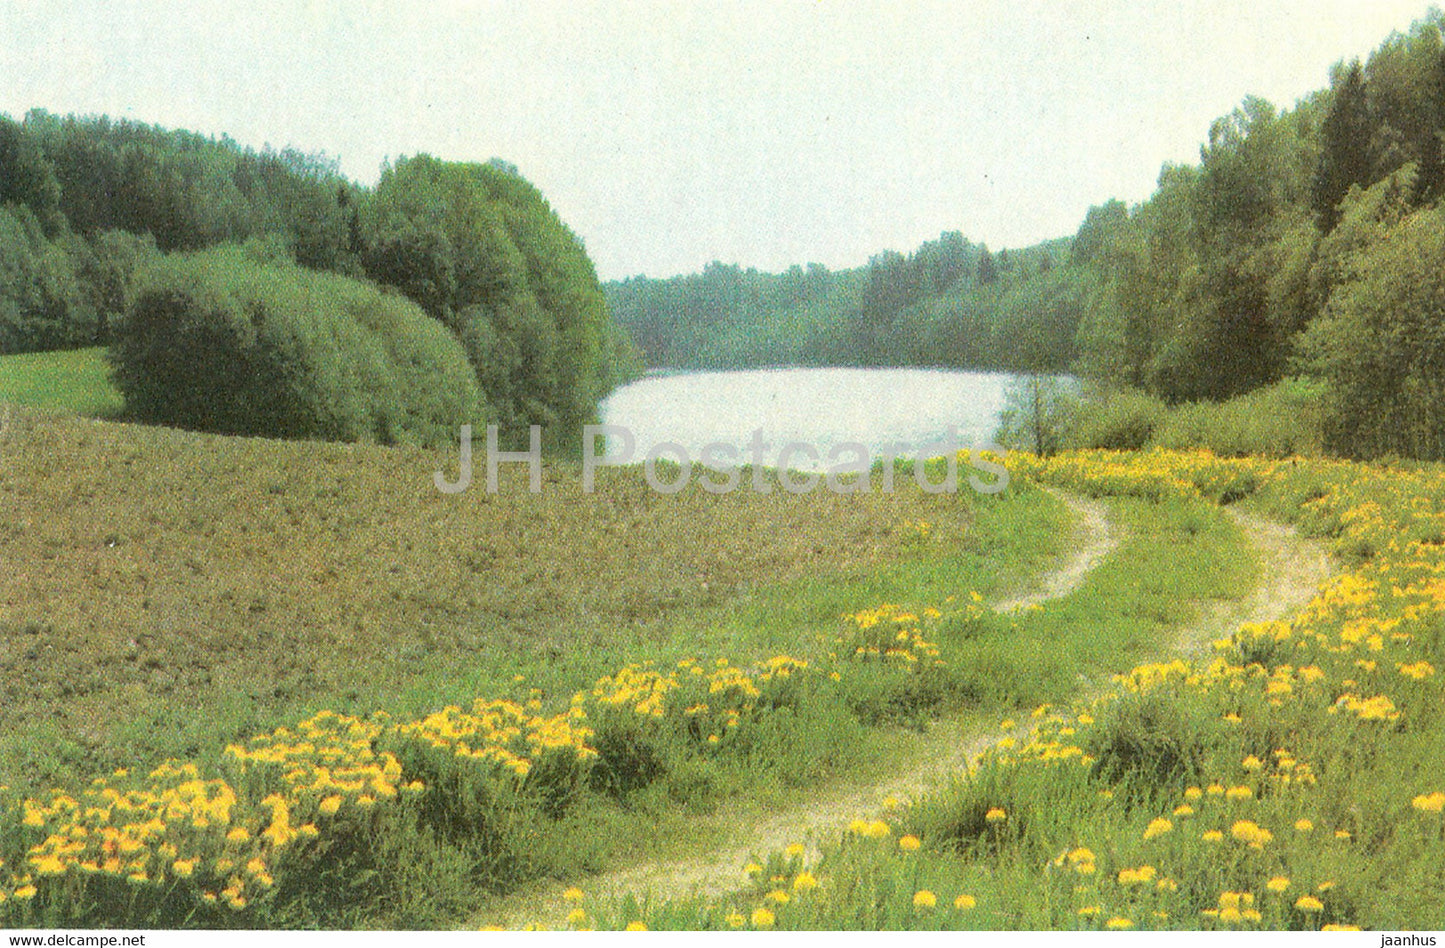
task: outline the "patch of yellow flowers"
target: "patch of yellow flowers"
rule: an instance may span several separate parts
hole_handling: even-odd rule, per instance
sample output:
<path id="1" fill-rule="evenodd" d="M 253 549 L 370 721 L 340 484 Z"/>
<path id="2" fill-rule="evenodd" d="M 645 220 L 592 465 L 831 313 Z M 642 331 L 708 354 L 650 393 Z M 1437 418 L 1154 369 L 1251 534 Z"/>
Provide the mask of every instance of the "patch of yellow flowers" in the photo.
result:
<path id="1" fill-rule="evenodd" d="M 1009 458 L 1012 473 L 1096 496 L 1236 499 L 1258 490 L 1295 491 L 1302 526 L 1333 541 L 1350 568 L 1326 583 L 1297 614 L 1286 620 L 1243 625 L 1203 660 L 1168 659 L 1145 664 L 1115 678 L 1113 692 L 1070 710 L 1040 709 L 1026 734 L 1007 722 L 1004 735 L 969 766 L 968 805 L 987 809 L 988 819 L 973 827 L 973 859 L 1021 858 L 1023 844 L 996 831 L 1017 819 L 1026 827 L 1070 780 L 1095 809 L 1075 829 L 1082 835 L 1042 866 L 1041 885 L 1055 887 L 1053 897 L 1030 891 L 992 894 L 1017 900 L 1003 915 L 1045 902 L 1058 907 L 1058 924 L 1115 929 L 1154 927 L 1352 929 L 1372 896 L 1351 878 L 1351 895 L 1341 895 L 1336 876 L 1341 867 L 1365 868 L 1391 840 L 1401 854 L 1427 853 L 1427 865 L 1445 863 L 1445 790 L 1435 769 L 1415 766 L 1416 737 L 1445 729 L 1445 689 L 1437 672 L 1445 617 L 1445 467 L 1373 468 L 1345 462 L 1232 460 L 1201 453 L 1082 452 L 1041 459 L 1019 454 Z M 1161 699 L 1214 713 L 1220 730 L 1198 758 L 1204 771 L 1158 809 L 1099 781 L 1089 749 L 1105 714 L 1117 703 Z M 907 810 L 883 820 L 860 818 L 849 823 L 840 847 L 856 855 L 823 865 L 826 871 L 858 875 L 835 881 L 838 891 L 862 890 L 885 873 L 901 883 L 936 848 L 957 849 L 957 835 L 938 842 L 911 828 Z M 892 604 L 852 613 L 854 657 L 886 662 L 891 648 L 919 654 L 926 645 L 929 618 Z M 1391 801 L 1360 792 L 1350 760 L 1399 761 L 1378 771 L 1400 781 Z M 1402 891 L 1375 907 L 1400 928 L 1435 918 L 1407 914 L 1441 904 L 1437 893 L 1412 890 L 1424 902 L 1416 909 Z M 930 889 L 910 890 L 915 911 L 931 910 L 939 901 Z M 786 918 L 769 914 L 769 927 L 781 927 Z M 811 921 L 829 928 L 826 914 Z"/>

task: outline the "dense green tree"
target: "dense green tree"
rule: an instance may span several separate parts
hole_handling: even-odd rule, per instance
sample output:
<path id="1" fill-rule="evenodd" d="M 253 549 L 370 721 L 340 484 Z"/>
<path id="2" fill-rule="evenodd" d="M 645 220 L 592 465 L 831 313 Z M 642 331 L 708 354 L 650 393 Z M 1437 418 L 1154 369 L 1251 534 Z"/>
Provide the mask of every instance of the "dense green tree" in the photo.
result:
<path id="1" fill-rule="evenodd" d="M 0 205 L 13 204 L 28 208 L 47 235 L 52 237 L 59 233 L 65 223 L 60 208 L 61 191 L 53 166 L 22 126 L 5 116 L 0 116 Z"/>
<path id="2" fill-rule="evenodd" d="M 996 263 L 994 257 L 985 246 L 980 253 L 977 264 L 977 280 L 980 284 L 989 285 L 997 281 L 999 268 Z"/>
<path id="3" fill-rule="evenodd" d="M 1322 233 L 1329 233 L 1338 221 L 1338 206 L 1351 187 L 1367 183 L 1371 174 L 1370 146 L 1371 127 L 1362 66 L 1357 60 L 1344 69 L 1337 69 L 1333 77 L 1329 110 L 1321 126 L 1321 147 L 1318 165 L 1312 183 L 1311 206 Z"/>
<path id="4" fill-rule="evenodd" d="M 97 335 L 97 315 L 77 274 L 77 262 L 72 252 L 84 247 L 47 241 L 42 224 L 27 205 L 0 205 L 0 354 L 70 348 L 91 344 Z"/>
<path id="5" fill-rule="evenodd" d="M 593 268 L 579 240 L 564 225 L 535 188 L 504 163 L 474 164 L 447 163 L 422 154 L 387 167 L 361 214 L 364 267 L 373 279 L 400 289 L 454 332 L 463 344 L 497 418 L 512 441 L 525 441 L 527 425 L 540 424 L 558 441 L 592 419 L 611 373 L 606 363 L 608 310 Z"/>
<path id="6" fill-rule="evenodd" d="M 1442 136 L 1445 132 L 1445 44 L 1442 39 L 1445 17 L 1437 8 L 1407 32 L 1394 34 L 1370 55 L 1363 73 L 1370 133 L 1369 144 L 1370 174 L 1353 182 L 1362 185 L 1382 179 L 1410 162 L 1417 166 L 1417 205 L 1438 199 L 1445 185 L 1445 162 L 1442 158 Z"/>
<path id="7" fill-rule="evenodd" d="M 1389 212 L 1372 223 L 1381 230 L 1381 239 L 1365 241 L 1348 257 L 1343 280 L 1333 291 L 1324 310 L 1305 335 L 1303 349 L 1307 366 L 1331 382 L 1326 421 L 1327 448 L 1350 456 L 1361 457 L 1395 454 L 1433 460 L 1445 459 L 1445 266 L 1445 208 L 1409 212 L 1392 225 Z M 1367 192 L 1345 202 L 1345 219 L 1349 219 L 1353 205 L 1378 204 Z"/>

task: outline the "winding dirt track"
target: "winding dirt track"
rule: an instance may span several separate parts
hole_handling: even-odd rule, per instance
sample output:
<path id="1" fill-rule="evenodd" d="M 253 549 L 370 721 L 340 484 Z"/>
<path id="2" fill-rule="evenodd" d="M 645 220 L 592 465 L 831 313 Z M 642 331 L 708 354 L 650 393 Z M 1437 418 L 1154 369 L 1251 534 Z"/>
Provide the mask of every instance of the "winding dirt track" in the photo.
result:
<path id="1" fill-rule="evenodd" d="M 651 862 L 594 876 L 583 884 L 591 896 L 631 894 L 654 899 L 694 895 L 716 896 L 742 887 L 741 867 L 752 857 L 802 841 L 815 856 L 819 842 L 838 835 L 849 820 L 879 813 L 886 798 L 914 798 L 966 768 L 970 760 L 1004 735 L 973 722 L 942 720 L 933 723 L 912 749 L 907 769 L 884 781 L 861 787 L 848 787 L 773 814 L 737 833 L 729 844 L 679 860 Z M 1290 528 L 1227 508 L 1227 513 L 1242 530 L 1259 556 L 1260 575 L 1253 591 L 1241 600 L 1211 602 L 1202 617 L 1176 631 L 1158 657 L 1185 657 L 1206 649 L 1213 640 L 1227 635 L 1240 623 L 1283 619 L 1305 604 L 1334 568 L 1322 545 L 1302 539 Z M 995 604 L 994 610 L 1004 612 L 1045 602 L 1071 593 L 1122 542 L 1121 529 L 1101 502 L 1058 491 L 1053 492 L 1076 514 L 1074 552 L 1067 561 L 1040 577 L 1031 591 Z M 555 922 L 567 912 L 560 885 L 546 884 L 495 904 L 482 922 L 514 929 L 532 921 Z M 1102 681 L 1086 691 L 1084 698 L 1104 692 L 1108 684 Z"/>

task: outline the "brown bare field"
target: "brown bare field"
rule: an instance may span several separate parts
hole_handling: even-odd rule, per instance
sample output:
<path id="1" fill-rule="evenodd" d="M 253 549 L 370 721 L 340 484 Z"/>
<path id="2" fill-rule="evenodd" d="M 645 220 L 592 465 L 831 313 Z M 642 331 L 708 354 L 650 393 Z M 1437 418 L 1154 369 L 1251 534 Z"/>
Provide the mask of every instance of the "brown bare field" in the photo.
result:
<path id="1" fill-rule="evenodd" d="M 592 494 L 582 493 L 577 466 L 548 464 L 541 494 L 528 493 L 522 465 L 504 465 L 500 493 L 484 494 L 481 451 L 475 485 L 463 495 L 443 496 L 432 484 L 434 470 L 455 471 L 455 451 L 231 438 L 16 410 L 0 445 L 0 782 L 25 785 L 84 778 L 95 770 L 178 754 L 205 757 L 223 744 L 319 708 L 412 710 L 526 673 L 569 688 L 668 641 L 706 650 L 709 627 L 748 617 L 770 589 L 829 580 L 869 582 L 880 565 L 956 551 L 972 543 L 970 502 L 961 495 L 928 495 L 900 477 L 896 492 L 841 497 L 828 492 L 710 495 L 695 486 L 674 496 L 652 492 L 636 468 L 604 469 Z"/>

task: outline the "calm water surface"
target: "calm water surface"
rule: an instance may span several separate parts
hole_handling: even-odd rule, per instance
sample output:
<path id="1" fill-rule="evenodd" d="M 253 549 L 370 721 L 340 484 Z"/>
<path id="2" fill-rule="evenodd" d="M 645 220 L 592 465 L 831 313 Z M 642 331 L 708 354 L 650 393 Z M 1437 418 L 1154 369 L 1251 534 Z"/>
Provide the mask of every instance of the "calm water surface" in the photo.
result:
<path id="1" fill-rule="evenodd" d="M 788 465 L 796 468 L 825 467 L 829 449 L 845 443 L 861 443 L 874 458 L 882 456 L 888 443 L 907 444 L 895 452 L 914 457 L 923 445 L 938 443 L 955 426 L 963 446 L 982 445 L 995 433 L 1011 374 L 913 369 L 782 368 L 773 369 L 653 375 L 617 390 L 601 406 L 602 423 L 626 428 L 635 437 L 634 462 L 640 461 L 656 446 L 668 441 L 681 445 L 696 462 L 704 445 L 717 442 L 737 447 L 739 463 L 748 463 L 754 431 L 761 430 L 763 440 L 771 444 L 762 463 L 773 464 L 781 447 L 790 441 L 814 446 L 825 464 L 813 465 L 795 452 Z M 608 438 L 608 460 L 621 463 L 621 439 Z M 677 460 L 675 450 L 660 455 Z"/>

